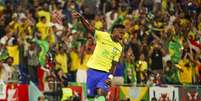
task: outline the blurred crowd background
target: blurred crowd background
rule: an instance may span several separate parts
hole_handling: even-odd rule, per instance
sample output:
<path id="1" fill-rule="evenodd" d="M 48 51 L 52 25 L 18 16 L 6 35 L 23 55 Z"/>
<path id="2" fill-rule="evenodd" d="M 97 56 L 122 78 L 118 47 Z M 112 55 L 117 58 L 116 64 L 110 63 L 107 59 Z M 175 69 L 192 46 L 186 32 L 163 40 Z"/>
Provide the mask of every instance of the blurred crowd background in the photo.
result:
<path id="1" fill-rule="evenodd" d="M 158 85 L 163 84 L 182 85 L 186 84 L 195 85 L 201 84 L 201 0 L 0 0 L 0 79 L 6 82 L 12 82 L 29 83 L 30 80 L 37 85 L 41 91 L 45 91 L 52 90 L 51 82 L 60 82 L 61 86 L 67 86 L 69 82 L 86 82 L 87 61 L 93 52 L 95 45 L 94 37 L 90 35 L 78 19 L 74 19 L 71 14 L 73 12 L 78 12 L 84 16 L 97 30 L 106 31 L 110 32 L 113 25 L 118 24 L 123 24 L 126 28 L 125 34 L 122 42 L 124 49 L 119 63 L 116 70 L 113 85 Z"/>

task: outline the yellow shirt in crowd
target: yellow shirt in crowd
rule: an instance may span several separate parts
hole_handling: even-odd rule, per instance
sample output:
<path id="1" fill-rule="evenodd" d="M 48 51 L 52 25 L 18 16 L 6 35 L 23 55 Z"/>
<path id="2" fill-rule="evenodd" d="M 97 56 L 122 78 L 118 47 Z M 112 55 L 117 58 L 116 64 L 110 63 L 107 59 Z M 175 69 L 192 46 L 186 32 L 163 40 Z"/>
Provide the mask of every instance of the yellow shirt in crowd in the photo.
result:
<path id="1" fill-rule="evenodd" d="M 162 13 L 165 13 L 167 10 L 167 0 L 162 0 Z"/>
<path id="2" fill-rule="evenodd" d="M 49 39 L 50 44 L 49 42 L 50 46 L 51 45 L 55 43 L 55 37 L 54 33 L 51 33 L 49 24 L 47 23 L 45 24 L 41 22 L 38 22 L 36 26 L 38 30 L 40 33 L 40 34 L 42 40 Z M 50 36 L 50 37 L 49 38 L 49 36 Z"/>
<path id="3" fill-rule="evenodd" d="M 14 61 L 13 60 L 13 65 L 19 65 L 19 50 L 17 45 L 13 45 L 15 46 L 7 46 L 8 53 L 10 57 L 13 57 Z"/>
<path id="4" fill-rule="evenodd" d="M 28 28 L 28 22 L 24 22 L 26 23 L 19 24 L 18 29 L 18 36 L 22 39 L 24 39 L 26 35 L 25 30 L 28 30 L 29 33 L 31 29 L 30 28 L 29 26 Z"/>
<path id="5" fill-rule="evenodd" d="M 147 62 L 145 61 L 141 61 L 141 59 L 137 65 L 137 69 L 138 67 L 141 72 L 142 72 L 146 70 L 147 70 L 148 66 Z"/>
<path id="6" fill-rule="evenodd" d="M 114 42 L 111 38 L 110 34 L 107 32 L 97 31 L 96 29 L 95 34 L 96 42 L 96 46 L 93 54 L 90 58 L 87 64 L 88 67 L 93 69 L 109 72 L 110 68 L 111 70 L 112 62 L 113 60 L 117 62 L 118 62 L 122 51 L 122 45 L 121 47 L 120 43 Z"/>
<path id="7" fill-rule="evenodd" d="M 70 53 L 71 59 L 71 66 L 70 70 L 72 71 L 76 71 L 80 65 L 80 59 L 78 53 L 77 53 L 73 51 Z"/>
<path id="8" fill-rule="evenodd" d="M 87 68 L 87 63 L 89 59 L 91 56 L 91 54 L 85 54 L 84 56 L 83 63 L 80 63 L 80 65 L 79 69 L 83 70 L 87 70 L 88 66 Z"/>
<path id="9" fill-rule="evenodd" d="M 14 33 L 15 32 L 18 30 L 18 29 L 20 25 L 17 21 L 11 21 L 9 24 L 9 25 Z"/>
<path id="10" fill-rule="evenodd" d="M 177 65 L 182 71 L 180 73 L 180 82 L 184 84 L 186 83 L 189 84 L 187 83 L 192 83 L 192 77 L 193 79 L 192 72 L 193 70 L 191 64 L 190 67 L 186 67 L 185 65 L 187 62 L 187 60 L 180 60 L 178 65 Z"/>
<path id="11" fill-rule="evenodd" d="M 42 10 L 41 9 L 38 13 L 39 18 L 43 16 L 46 18 L 48 25 L 50 23 L 51 17 L 51 13 L 47 11 Z M 39 20 L 40 22 L 40 19 Z"/>
<path id="12" fill-rule="evenodd" d="M 68 73 L 68 71 L 67 67 L 68 69 L 67 64 L 68 59 L 66 54 L 65 53 L 63 54 L 57 54 L 55 58 L 55 59 L 57 63 L 57 67 L 60 67 L 63 71 L 64 73 Z"/>
<path id="13" fill-rule="evenodd" d="M 48 38 L 49 30 L 49 25 L 47 23 L 43 23 L 39 21 L 36 25 L 37 28 L 40 33 L 41 39 L 43 40 Z"/>

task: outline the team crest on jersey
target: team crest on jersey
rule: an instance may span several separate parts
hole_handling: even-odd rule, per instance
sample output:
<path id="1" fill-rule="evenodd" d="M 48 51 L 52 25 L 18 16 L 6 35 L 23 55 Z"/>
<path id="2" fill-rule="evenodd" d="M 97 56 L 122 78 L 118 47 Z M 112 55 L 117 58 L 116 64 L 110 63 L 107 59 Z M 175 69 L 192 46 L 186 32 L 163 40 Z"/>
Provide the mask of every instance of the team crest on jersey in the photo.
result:
<path id="1" fill-rule="evenodd" d="M 112 53 L 115 54 L 116 54 L 118 49 L 114 47 L 112 50 Z"/>

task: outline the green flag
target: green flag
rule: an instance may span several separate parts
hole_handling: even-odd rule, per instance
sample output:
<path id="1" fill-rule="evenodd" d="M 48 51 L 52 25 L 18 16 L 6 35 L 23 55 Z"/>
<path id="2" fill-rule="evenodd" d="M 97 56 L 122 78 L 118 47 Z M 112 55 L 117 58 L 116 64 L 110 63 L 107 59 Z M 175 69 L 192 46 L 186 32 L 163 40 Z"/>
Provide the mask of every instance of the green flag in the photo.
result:
<path id="1" fill-rule="evenodd" d="M 0 60 L 4 60 L 8 58 L 9 56 L 8 52 L 6 51 L 8 50 L 4 50 L 0 55 Z"/>
<path id="2" fill-rule="evenodd" d="M 179 39 L 177 36 L 175 39 L 169 42 L 169 46 L 168 46 L 171 58 L 171 61 L 174 63 L 178 63 L 181 57 L 181 50 L 182 46 L 179 41 Z"/>
<path id="3" fill-rule="evenodd" d="M 38 44 L 41 49 L 40 53 L 39 54 L 39 62 L 41 66 L 44 66 L 45 64 L 46 55 L 47 55 L 49 49 L 49 45 L 48 41 L 44 40 L 40 40 L 36 39 L 34 41 Z"/>

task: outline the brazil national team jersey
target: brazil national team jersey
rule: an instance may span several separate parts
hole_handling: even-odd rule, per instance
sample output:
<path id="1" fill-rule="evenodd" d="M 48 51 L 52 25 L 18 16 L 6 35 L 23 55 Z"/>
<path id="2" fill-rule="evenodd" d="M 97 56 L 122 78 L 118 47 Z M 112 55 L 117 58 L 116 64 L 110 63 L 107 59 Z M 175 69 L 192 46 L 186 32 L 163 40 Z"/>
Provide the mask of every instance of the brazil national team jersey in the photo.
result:
<path id="1" fill-rule="evenodd" d="M 93 54 L 90 58 L 87 64 L 88 67 L 93 69 L 109 72 L 110 69 L 112 65 L 112 61 L 114 61 L 118 62 L 122 51 L 122 47 L 120 43 L 116 42 L 115 42 L 111 39 L 111 35 L 107 32 L 97 31 L 96 29 L 95 34 L 96 42 L 96 46 Z"/>

